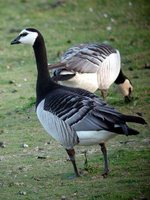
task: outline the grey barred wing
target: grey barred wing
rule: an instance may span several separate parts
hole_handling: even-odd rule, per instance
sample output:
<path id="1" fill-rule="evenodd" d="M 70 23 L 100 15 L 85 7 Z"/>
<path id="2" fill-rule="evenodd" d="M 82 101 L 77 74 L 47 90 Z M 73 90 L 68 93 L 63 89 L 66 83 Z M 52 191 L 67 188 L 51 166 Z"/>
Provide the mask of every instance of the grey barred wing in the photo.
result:
<path id="1" fill-rule="evenodd" d="M 102 104 L 101 101 L 94 101 L 92 98 L 74 94 L 73 92 L 68 91 L 64 91 L 64 93 L 62 96 L 62 91 L 61 89 L 61 94 L 56 90 L 53 95 L 49 96 L 45 99 L 44 108 L 44 110 L 51 112 L 52 114 L 56 116 L 61 120 L 65 122 L 72 130 L 76 131 L 80 131 L 101 130 L 112 130 L 112 129 L 116 123 L 120 123 L 122 121 L 119 115 L 119 113 L 112 108 L 106 104 Z"/>
<path id="2" fill-rule="evenodd" d="M 76 72 L 85 73 L 93 73 L 97 72 L 99 68 L 103 62 L 110 54 L 115 53 L 117 51 L 110 46 L 105 44 L 80 44 L 80 45 L 72 47 L 65 52 L 61 59 L 62 63 L 66 63 L 66 68 L 67 66 L 68 70 L 72 70 Z"/>

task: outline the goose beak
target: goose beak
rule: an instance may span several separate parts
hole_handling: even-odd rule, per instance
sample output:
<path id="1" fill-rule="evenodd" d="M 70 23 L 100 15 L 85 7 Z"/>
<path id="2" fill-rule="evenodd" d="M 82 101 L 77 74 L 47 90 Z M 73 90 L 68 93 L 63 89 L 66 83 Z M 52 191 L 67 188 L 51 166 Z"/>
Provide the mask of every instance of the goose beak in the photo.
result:
<path id="1" fill-rule="evenodd" d="M 132 101 L 132 97 L 128 96 L 125 96 L 124 99 L 125 103 L 128 103 Z"/>
<path id="2" fill-rule="evenodd" d="M 133 100 L 132 93 L 131 89 L 129 87 L 129 93 L 126 97 L 125 95 L 124 98 L 125 103 L 128 103 L 132 101 Z"/>
<path id="3" fill-rule="evenodd" d="M 20 43 L 19 38 L 20 40 L 20 36 L 16 37 L 12 42 L 11 40 L 11 45 L 18 44 Z"/>

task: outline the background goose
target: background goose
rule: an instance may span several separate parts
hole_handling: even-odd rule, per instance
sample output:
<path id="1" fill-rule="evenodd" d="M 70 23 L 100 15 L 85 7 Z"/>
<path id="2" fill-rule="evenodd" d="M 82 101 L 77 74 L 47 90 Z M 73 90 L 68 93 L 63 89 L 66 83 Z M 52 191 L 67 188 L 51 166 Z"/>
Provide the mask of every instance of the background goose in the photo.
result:
<path id="1" fill-rule="evenodd" d="M 59 85 L 52 80 L 49 75 L 47 60 L 46 50 L 44 41 L 43 37 L 39 31 L 32 28 L 28 28 L 21 31 L 17 38 L 12 41 L 11 44 L 29 44 L 33 46 L 37 67 L 36 99 L 36 112 L 39 120 L 47 132 L 54 138 L 63 145 L 67 152 L 73 165 L 76 176 L 80 176 L 76 165 L 75 158 L 75 154 L 74 145 L 92 145 L 97 144 L 101 145 L 101 149 L 104 157 L 104 171 L 103 176 L 107 175 L 109 170 L 108 168 L 107 153 L 105 146 L 105 142 L 109 139 L 113 137 L 118 134 L 131 135 L 135 135 L 139 133 L 139 132 L 127 126 L 126 122 L 133 122 L 142 124 L 146 123 L 144 119 L 140 117 L 136 116 L 131 116 L 125 115 L 120 113 L 110 106 L 108 105 L 95 95 L 85 90 L 77 88 L 73 88 Z"/>
<path id="2" fill-rule="evenodd" d="M 118 85 L 119 89 L 124 97 L 126 102 L 129 102 L 131 99 L 131 94 L 133 87 L 130 81 L 123 73 L 121 69 L 121 62 L 120 55 L 119 51 L 106 44 L 80 44 L 80 45 L 69 48 L 64 54 L 61 58 L 61 62 L 53 65 L 49 65 L 49 69 L 56 68 L 53 72 L 53 80 L 58 81 L 62 84 L 68 86 L 82 88 L 94 93 L 98 89 L 100 89 L 103 98 L 105 99 L 107 94 L 107 90 L 108 90 L 112 83 L 116 83 Z"/>

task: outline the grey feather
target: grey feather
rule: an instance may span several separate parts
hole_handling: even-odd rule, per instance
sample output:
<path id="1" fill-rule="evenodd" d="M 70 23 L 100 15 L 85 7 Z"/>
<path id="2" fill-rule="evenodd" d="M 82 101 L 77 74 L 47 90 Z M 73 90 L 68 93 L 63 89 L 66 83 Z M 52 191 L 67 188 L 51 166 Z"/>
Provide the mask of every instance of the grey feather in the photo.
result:
<path id="1" fill-rule="evenodd" d="M 62 64 L 63 63 L 66 63 L 66 66 L 68 70 L 72 70 L 76 72 L 85 73 L 93 73 L 97 72 L 97 71 L 104 59 L 112 53 L 116 53 L 116 50 L 109 46 L 110 45 L 102 44 L 80 44 L 80 45 L 72 47 L 65 52 L 61 59 Z"/>

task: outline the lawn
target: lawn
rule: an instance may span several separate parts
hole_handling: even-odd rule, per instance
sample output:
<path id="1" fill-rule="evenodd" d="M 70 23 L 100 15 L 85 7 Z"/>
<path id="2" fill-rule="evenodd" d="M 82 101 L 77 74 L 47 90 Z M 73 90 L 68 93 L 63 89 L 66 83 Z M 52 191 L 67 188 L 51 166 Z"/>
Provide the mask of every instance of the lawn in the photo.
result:
<path id="1" fill-rule="evenodd" d="M 60 59 L 60 55 L 69 47 L 79 43 L 96 42 L 100 43 L 105 42 L 120 50 L 123 70 L 132 82 L 134 87 L 134 99 L 130 104 L 125 104 L 115 85 L 111 86 L 107 100 L 109 103 L 120 111 L 129 114 L 141 114 L 149 124 L 150 118 L 150 91 L 149 87 L 150 67 L 150 39 L 150 14 L 149 16 L 150 5 L 147 0 L 137 0 L 133 1 L 119 0 L 40 0 L 33 1 L 25 0 L 0 0 L 0 39 L 1 43 L 0 48 L 0 199 L 5 200 L 62 200 L 83 200 L 148 200 L 150 196 L 150 148 L 149 125 L 144 126 L 133 124 L 132 127 L 140 131 L 140 135 L 129 137 L 119 136 L 109 141 L 107 145 L 111 172 L 107 178 L 103 179 L 101 175 L 103 168 L 103 159 L 99 146 L 81 147 L 76 147 L 76 158 L 78 167 L 84 174 L 84 176 L 72 180 L 68 178 L 73 174 L 73 169 L 71 164 L 67 159 L 66 153 L 62 146 L 50 137 L 41 126 L 36 116 L 34 107 L 35 97 L 35 90 L 36 72 L 35 61 L 32 48 L 28 46 L 19 45 L 11 46 L 10 43 L 24 27 L 34 27 L 38 29 L 43 33 L 46 43 L 49 63 L 55 63 Z M 87 172 L 84 168 L 84 151 L 87 151 L 88 162 Z"/>

